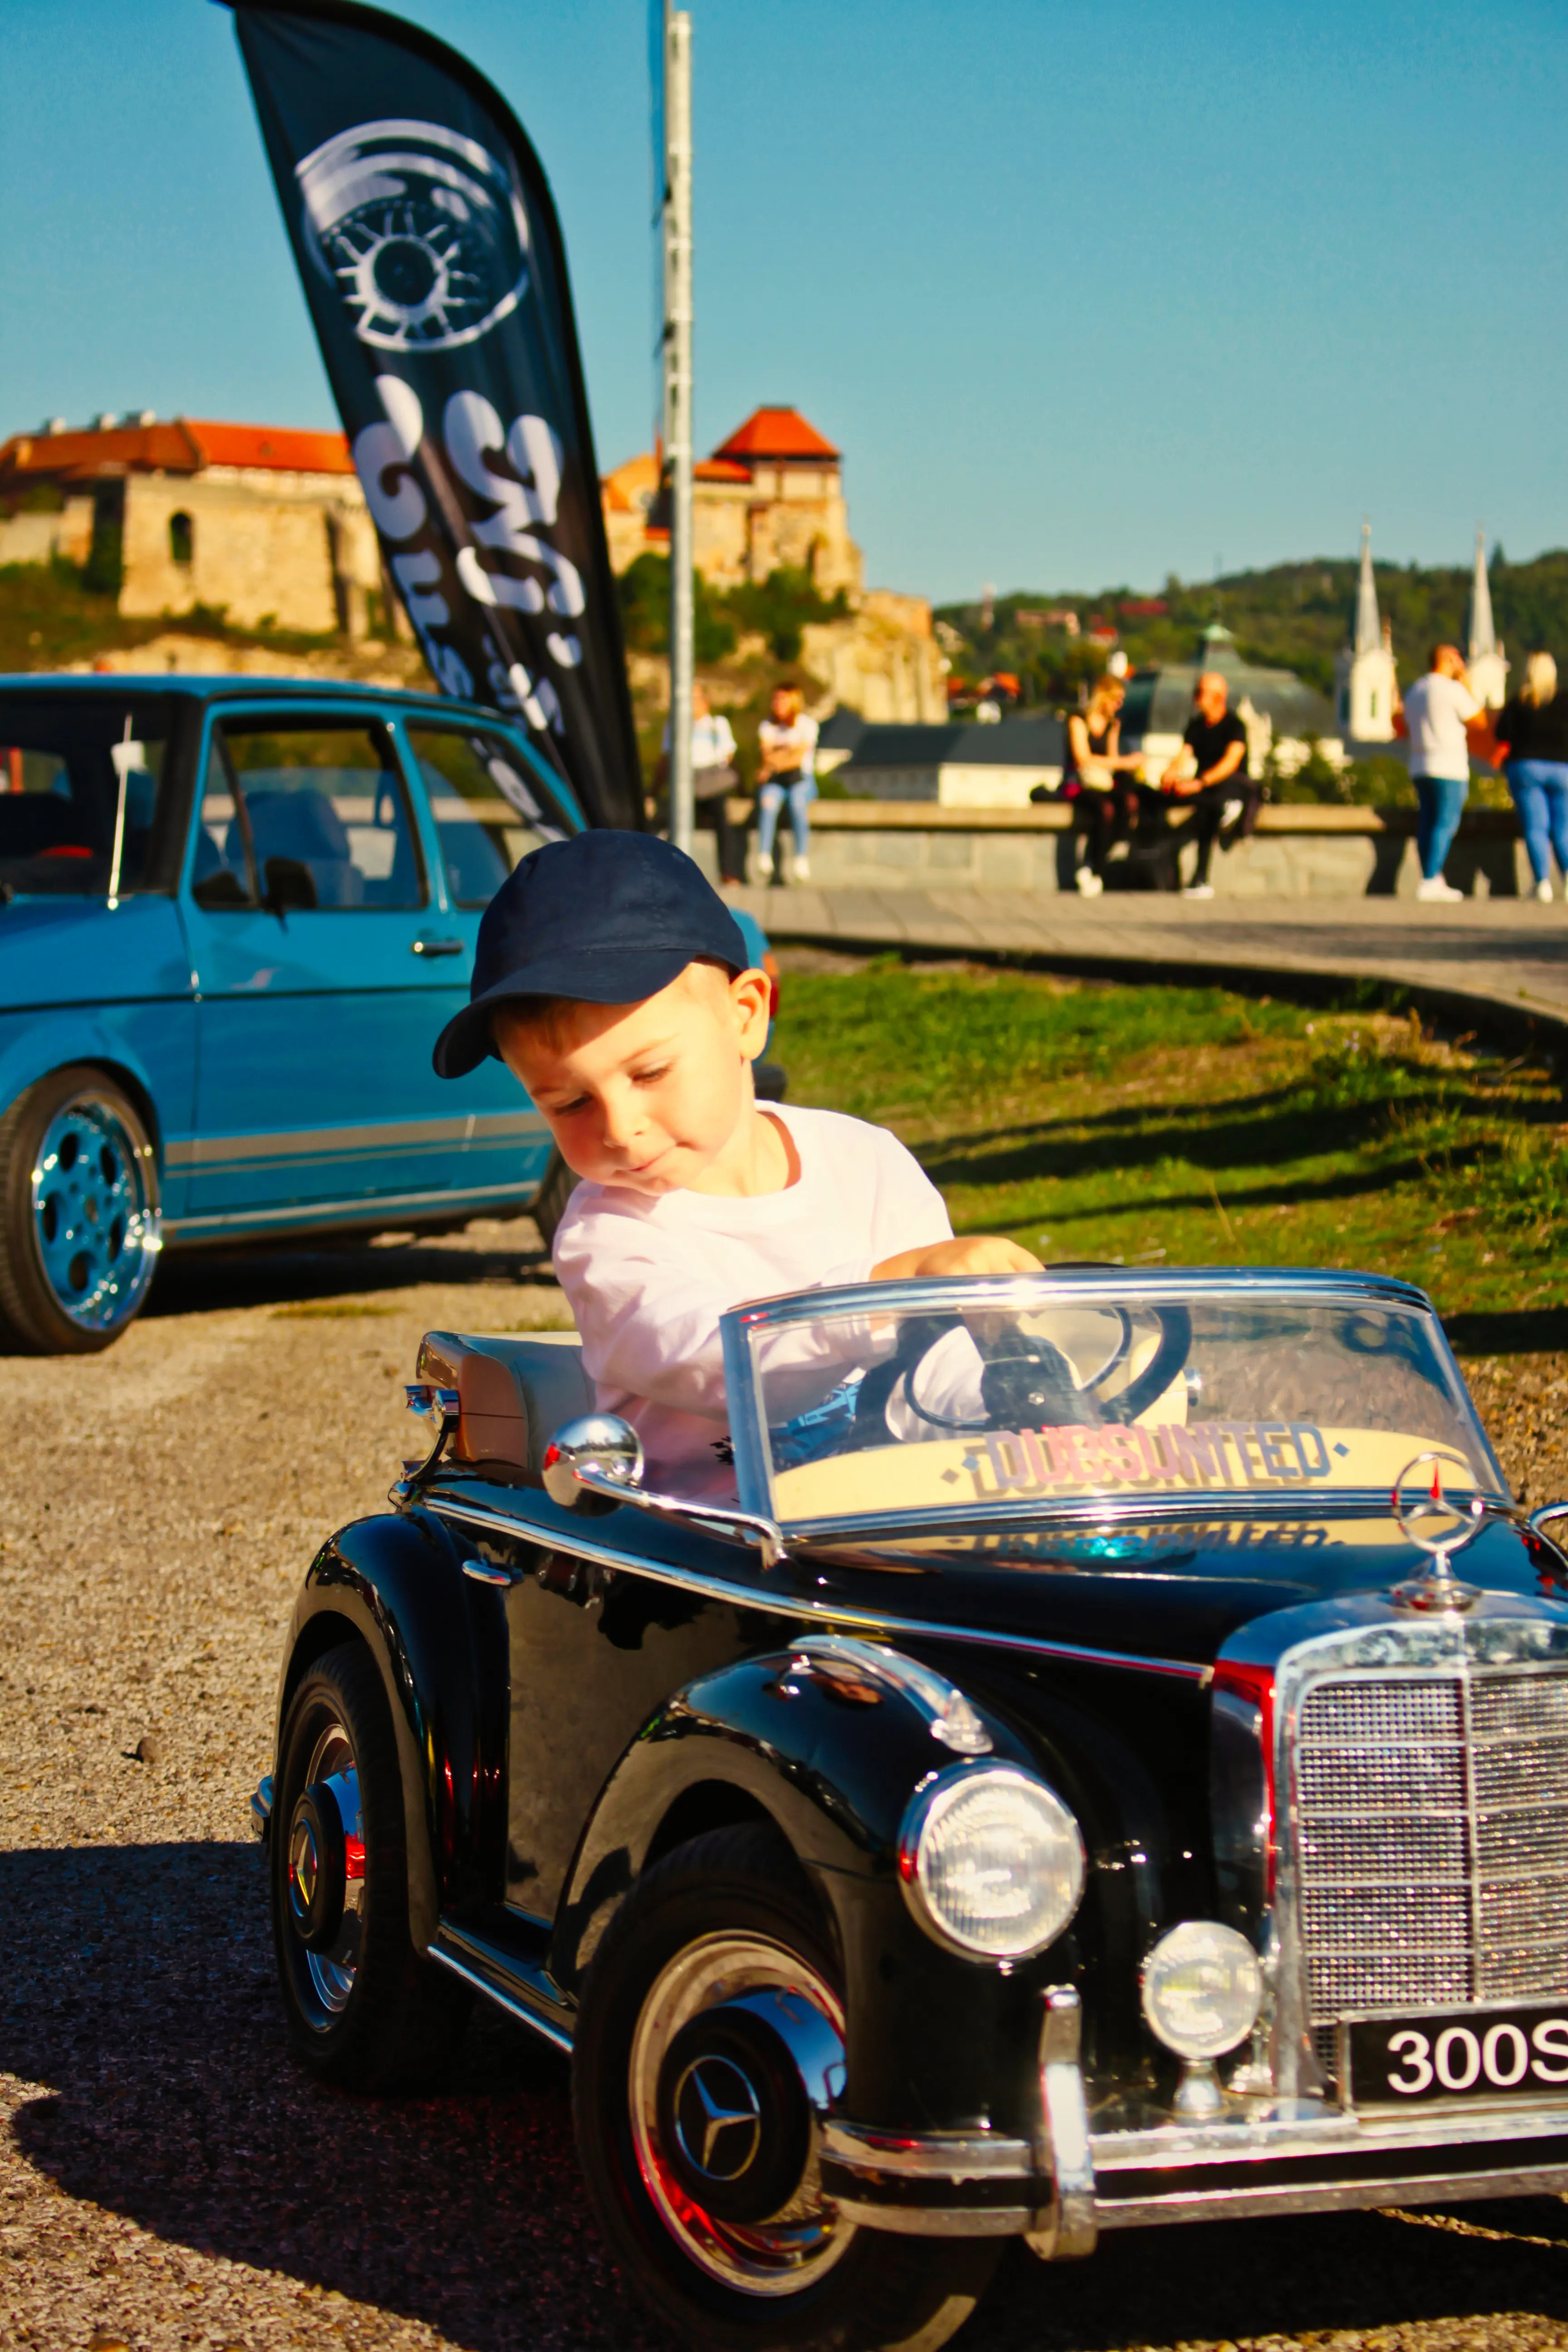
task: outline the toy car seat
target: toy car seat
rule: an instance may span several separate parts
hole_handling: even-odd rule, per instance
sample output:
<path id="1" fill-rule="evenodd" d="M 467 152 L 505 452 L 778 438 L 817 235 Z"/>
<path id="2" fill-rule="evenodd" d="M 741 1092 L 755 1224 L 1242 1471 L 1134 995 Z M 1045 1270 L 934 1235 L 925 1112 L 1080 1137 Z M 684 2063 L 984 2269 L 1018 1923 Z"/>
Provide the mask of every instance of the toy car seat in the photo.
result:
<path id="1" fill-rule="evenodd" d="M 572 1418 L 595 1409 L 595 1387 L 582 1368 L 582 1343 L 576 1332 L 542 1332 L 521 1336 L 473 1336 L 437 1331 L 426 1334 L 418 1354 L 418 1378 L 458 1391 L 461 1403 L 460 1425 L 450 1457 L 456 1461 L 502 1465 L 527 1483 L 541 1484 L 543 1454 L 556 1431 Z"/>

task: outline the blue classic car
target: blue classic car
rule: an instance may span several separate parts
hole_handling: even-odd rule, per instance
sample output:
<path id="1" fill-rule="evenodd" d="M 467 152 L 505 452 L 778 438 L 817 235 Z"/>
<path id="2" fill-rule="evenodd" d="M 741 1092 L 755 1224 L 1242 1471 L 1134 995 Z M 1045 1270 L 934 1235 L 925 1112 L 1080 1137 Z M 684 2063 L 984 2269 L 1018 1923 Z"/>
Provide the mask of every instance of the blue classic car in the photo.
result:
<path id="1" fill-rule="evenodd" d="M 475 1214 L 531 1206 L 550 1234 L 571 1186 L 542 1119 L 498 1062 L 454 1084 L 435 1077 L 429 1050 L 438 1029 L 465 999 L 479 915 L 506 874 L 531 847 L 583 825 L 582 813 L 518 731 L 490 711 L 440 698 L 294 680 L 43 677 L 0 679 L 0 1341 L 38 1352 L 89 1351 L 109 1344 L 142 1306 L 162 1251 L 328 1231 L 456 1224 Z"/>

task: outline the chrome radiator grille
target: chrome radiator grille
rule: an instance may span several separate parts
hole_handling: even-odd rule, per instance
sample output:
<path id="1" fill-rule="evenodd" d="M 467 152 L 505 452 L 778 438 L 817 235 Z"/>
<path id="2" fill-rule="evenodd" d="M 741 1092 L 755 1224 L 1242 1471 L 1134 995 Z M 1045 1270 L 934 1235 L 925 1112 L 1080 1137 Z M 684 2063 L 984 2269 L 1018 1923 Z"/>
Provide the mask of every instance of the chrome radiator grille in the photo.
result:
<path id="1" fill-rule="evenodd" d="M 1302 1698 L 1295 1724 L 1294 1807 L 1300 1930 L 1310 2018 L 1320 2028 L 1347 2012 L 1495 2002 L 1568 1992 L 1568 1671 L 1461 1671 L 1348 1678 L 1318 1683 Z"/>

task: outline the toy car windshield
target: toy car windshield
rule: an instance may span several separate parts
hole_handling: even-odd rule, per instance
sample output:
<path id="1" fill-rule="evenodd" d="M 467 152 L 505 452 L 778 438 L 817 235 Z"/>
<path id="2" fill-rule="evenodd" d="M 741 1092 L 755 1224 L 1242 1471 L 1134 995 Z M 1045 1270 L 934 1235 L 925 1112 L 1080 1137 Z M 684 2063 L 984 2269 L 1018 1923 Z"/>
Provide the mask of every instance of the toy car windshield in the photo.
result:
<path id="1" fill-rule="evenodd" d="M 1377 1496 L 1380 1506 L 1414 1457 L 1440 1453 L 1445 1486 L 1507 1503 L 1510 1498 L 1434 1312 L 1421 1292 L 1374 1277 L 1200 1273 L 1139 1276 L 1096 1272 L 880 1284 L 804 1295 L 736 1310 L 724 1323 L 731 1423 L 742 1501 L 787 1527 L 1028 1513 L 1128 1502 L 1140 1507 L 1230 1496 L 1289 1504 Z"/>

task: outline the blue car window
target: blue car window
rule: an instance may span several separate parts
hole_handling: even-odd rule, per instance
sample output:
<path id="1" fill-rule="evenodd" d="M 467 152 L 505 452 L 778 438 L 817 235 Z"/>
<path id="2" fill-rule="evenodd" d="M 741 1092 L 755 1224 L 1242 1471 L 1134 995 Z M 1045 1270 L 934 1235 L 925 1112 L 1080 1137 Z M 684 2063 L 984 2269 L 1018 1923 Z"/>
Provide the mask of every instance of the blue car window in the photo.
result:
<path id="1" fill-rule="evenodd" d="M 484 908 L 522 856 L 545 842 L 562 838 L 565 829 L 521 759 L 502 739 L 478 732 L 441 727 L 408 727 L 406 735 L 428 796 L 439 840 L 450 899 L 458 908 Z"/>
<path id="2" fill-rule="evenodd" d="M 192 892 L 198 903 L 208 908 L 255 906 L 258 898 L 256 874 L 241 804 L 220 733 L 215 733 L 209 751 L 195 845 L 192 877 Z"/>
<path id="3" fill-rule="evenodd" d="M 244 875 L 247 848 L 266 896 L 270 861 L 286 861 L 297 880 L 302 868 L 317 908 L 337 909 L 409 909 L 426 903 L 423 877 L 403 789 L 388 740 L 379 727 L 321 720 L 293 728 L 259 717 L 225 721 L 221 733 L 236 804 L 220 838 L 212 835 L 225 868 Z"/>
<path id="4" fill-rule="evenodd" d="M 110 886 L 117 831 L 120 845 L 118 888 L 121 895 L 153 887 L 152 849 L 160 807 L 168 732 L 167 698 L 115 698 L 109 695 L 58 699 L 29 693 L 0 697 L 0 880 L 23 894 L 102 896 Z"/>

